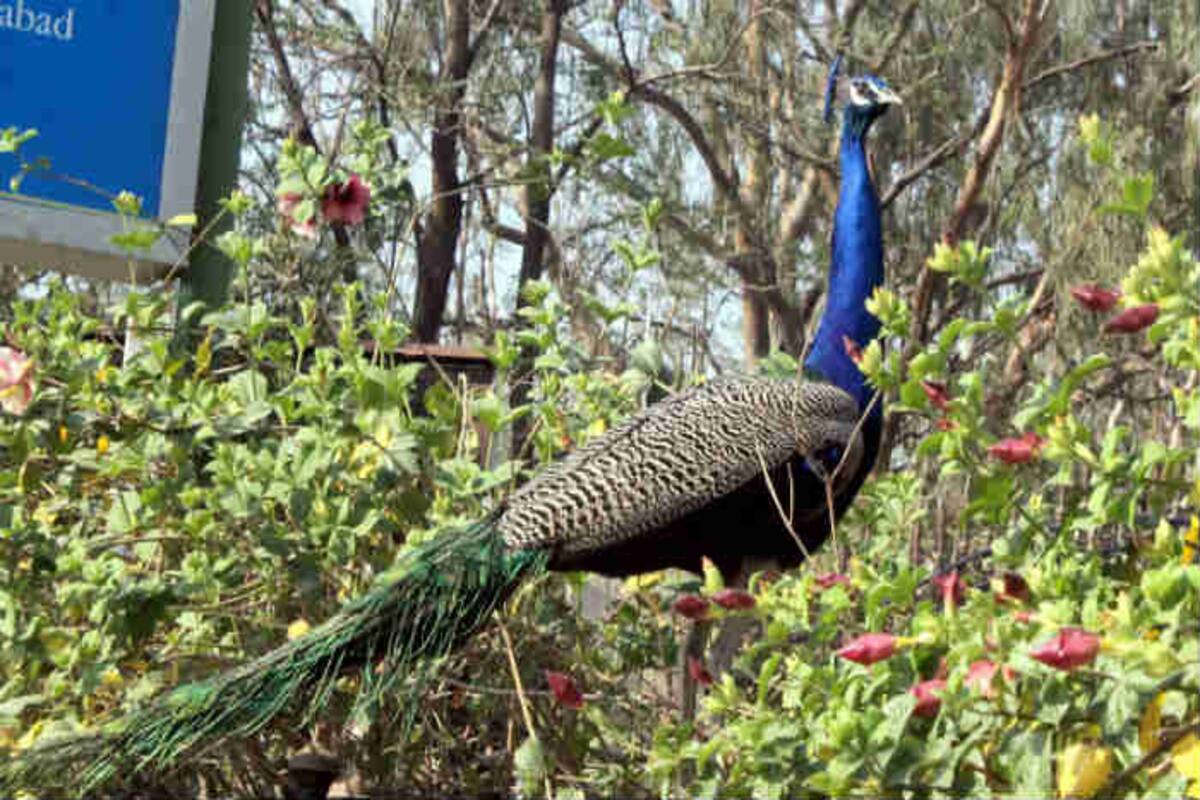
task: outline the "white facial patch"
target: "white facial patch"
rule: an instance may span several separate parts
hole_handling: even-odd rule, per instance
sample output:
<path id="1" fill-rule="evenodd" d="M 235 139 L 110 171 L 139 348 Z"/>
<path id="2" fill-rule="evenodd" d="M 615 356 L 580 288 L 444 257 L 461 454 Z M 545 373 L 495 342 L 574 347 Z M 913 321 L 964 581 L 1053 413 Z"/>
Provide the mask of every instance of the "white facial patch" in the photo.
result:
<path id="1" fill-rule="evenodd" d="M 849 85 L 849 98 L 851 103 L 856 106 L 864 107 L 872 105 L 875 102 L 874 93 L 868 86 L 857 81 L 852 81 Z"/>

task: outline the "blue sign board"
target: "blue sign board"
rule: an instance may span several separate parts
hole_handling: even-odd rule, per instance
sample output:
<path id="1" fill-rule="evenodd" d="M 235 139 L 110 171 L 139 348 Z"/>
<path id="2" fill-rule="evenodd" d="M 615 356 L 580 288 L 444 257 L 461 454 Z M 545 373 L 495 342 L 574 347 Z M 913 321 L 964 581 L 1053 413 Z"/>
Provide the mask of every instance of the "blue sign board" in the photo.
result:
<path id="1" fill-rule="evenodd" d="M 159 213 L 179 3 L 160 0 L 0 0 L 0 115 L 0 127 L 36 128 L 40 135 L 28 143 L 29 154 L 49 158 L 50 170 L 31 173 L 20 189 L 24 194 L 74 205 L 113 210 L 107 195 L 81 187 L 79 181 L 111 195 L 126 189 L 140 196 L 150 217 Z M 13 164 L 0 161 L 0 169 Z"/>
<path id="2" fill-rule="evenodd" d="M 0 256 L 5 255 L 4 241 L 29 240 L 79 251 L 110 249 L 105 233 L 113 224 L 97 222 L 96 213 L 112 218 L 112 197 L 127 190 L 141 197 L 144 216 L 155 220 L 192 212 L 213 19 L 213 0 L 0 0 L 0 128 L 36 129 L 38 135 L 21 146 L 20 159 L 30 163 L 45 158 L 47 167 L 33 170 L 21 182 L 18 194 L 8 193 L 8 179 L 18 172 L 21 164 L 13 154 L 0 154 Z M 65 209 L 92 216 L 62 216 Z M 172 255 L 162 252 L 155 257 L 169 261 Z"/>

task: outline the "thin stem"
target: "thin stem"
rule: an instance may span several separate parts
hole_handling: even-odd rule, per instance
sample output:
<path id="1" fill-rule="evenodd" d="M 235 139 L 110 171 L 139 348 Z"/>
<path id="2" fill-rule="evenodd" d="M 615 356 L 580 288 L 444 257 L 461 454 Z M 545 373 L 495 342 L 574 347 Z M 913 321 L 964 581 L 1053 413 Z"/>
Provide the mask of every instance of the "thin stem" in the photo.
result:
<path id="1" fill-rule="evenodd" d="M 505 647 L 507 658 L 512 676 L 520 709 L 529 737 L 534 740 L 539 739 L 520 675 L 514 651 L 513 643 L 509 632 L 503 621 L 499 620 L 498 625 Z M 548 775 L 545 779 L 545 793 L 547 800 L 552 800 L 553 796 L 552 786 Z"/>
<path id="2" fill-rule="evenodd" d="M 769 473 L 769 467 L 760 449 L 756 448 L 756 452 L 763 474 L 764 481 L 768 489 L 770 496 L 785 527 L 795 541 L 807 560 L 811 560 L 811 554 L 794 528 L 791 519 L 785 512 L 782 504 L 776 492 Z"/>

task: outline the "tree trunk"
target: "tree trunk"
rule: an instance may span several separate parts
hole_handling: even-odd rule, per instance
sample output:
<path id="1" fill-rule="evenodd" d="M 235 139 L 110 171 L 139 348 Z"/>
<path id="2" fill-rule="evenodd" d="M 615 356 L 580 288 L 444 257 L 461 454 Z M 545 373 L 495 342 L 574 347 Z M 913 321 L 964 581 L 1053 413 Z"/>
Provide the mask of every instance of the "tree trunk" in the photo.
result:
<path id="1" fill-rule="evenodd" d="M 552 175 L 547 158 L 554 145 L 555 81 L 562 18 L 567 6 L 566 0 L 547 0 L 541 26 L 540 70 L 534 86 L 533 115 L 527 160 L 527 183 L 522 197 L 526 222 L 517 303 L 518 309 L 525 303 L 522 291 L 527 283 L 541 279 L 545 266 L 545 257 L 549 236 L 550 204 L 553 192 Z M 526 347 L 512 375 L 512 405 L 519 406 L 527 403 L 531 386 L 534 352 Z M 517 420 L 513 430 L 512 451 L 515 457 L 523 451 L 530 429 L 531 419 L 527 416 Z"/>
<path id="2" fill-rule="evenodd" d="M 527 166 L 528 181 L 524 190 L 526 229 L 519 283 L 522 289 L 527 282 L 540 279 L 544 270 L 545 253 L 549 232 L 550 203 L 552 192 L 550 164 L 546 160 L 554 145 L 555 94 L 554 89 L 562 16 L 566 8 L 566 0 L 548 0 L 542 20 L 540 66 L 534 89 L 533 117 Z"/>
<path id="3" fill-rule="evenodd" d="M 455 269 L 457 241 L 461 230 L 463 201 L 458 173 L 458 153 L 461 130 L 461 109 L 470 61 L 469 31 L 470 27 L 469 0 L 444 0 L 446 37 L 440 77 L 444 94 L 436 114 L 431 143 L 432 178 L 431 207 L 417 231 L 418 276 L 413 316 L 413 337 L 420 342 L 436 342 L 443 321 L 450 278 Z"/>
<path id="4" fill-rule="evenodd" d="M 756 252 L 766 237 L 760 234 L 757 238 L 748 226 L 752 223 L 758 224 L 763 218 L 763 211 L 768 202 L 770 158 L 764 133 L 757 131 L 746 132 L 748 155 L 748 169 L 740 191 L 743 204 L 753 218 L 740 220 L 734 238 L 738 254 L 754 254 L 745 261 L 749 269 L 742 275 L 743 339 L 745 359 L 748 366 L 770 353 L 770 309 L 765 292 L 776 281 L 775 266 L 768 253 Z M 758 2 L 752 2 L 749 12 L 752 16 L 746 35 L 747 60 L 752 94 L 760 108 L 767 106 L 765 49 L 763 38 L 763 25 Z"/>

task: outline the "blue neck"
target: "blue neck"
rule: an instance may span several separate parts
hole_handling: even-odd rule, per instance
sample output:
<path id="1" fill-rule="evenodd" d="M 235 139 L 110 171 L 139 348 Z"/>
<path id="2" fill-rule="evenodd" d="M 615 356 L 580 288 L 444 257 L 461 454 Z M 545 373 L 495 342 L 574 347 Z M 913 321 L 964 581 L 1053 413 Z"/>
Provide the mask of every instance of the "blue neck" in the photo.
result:
<path id="1" fill-rule="evenodd" d="M 881 323 L 865 309 L 865 303 L 875 288 L 883 283 L 883 256 L 881 222 L 878 198 L 868 170 L 865 141 L 872 120 L 847 109 L 844 118 L 840 147 L 840 188 L 834 220 L 831 266 L 825 311 L 804 365 L 805 369 L 850 393 L 863 409 L 870 401 L 874 391 L 846 352 L 842 337 L 848 337 L 862 348 L 877 336 Z M 877 418 L 882 412 L 882 402 L 876 402 L 870 415 Z"/>

